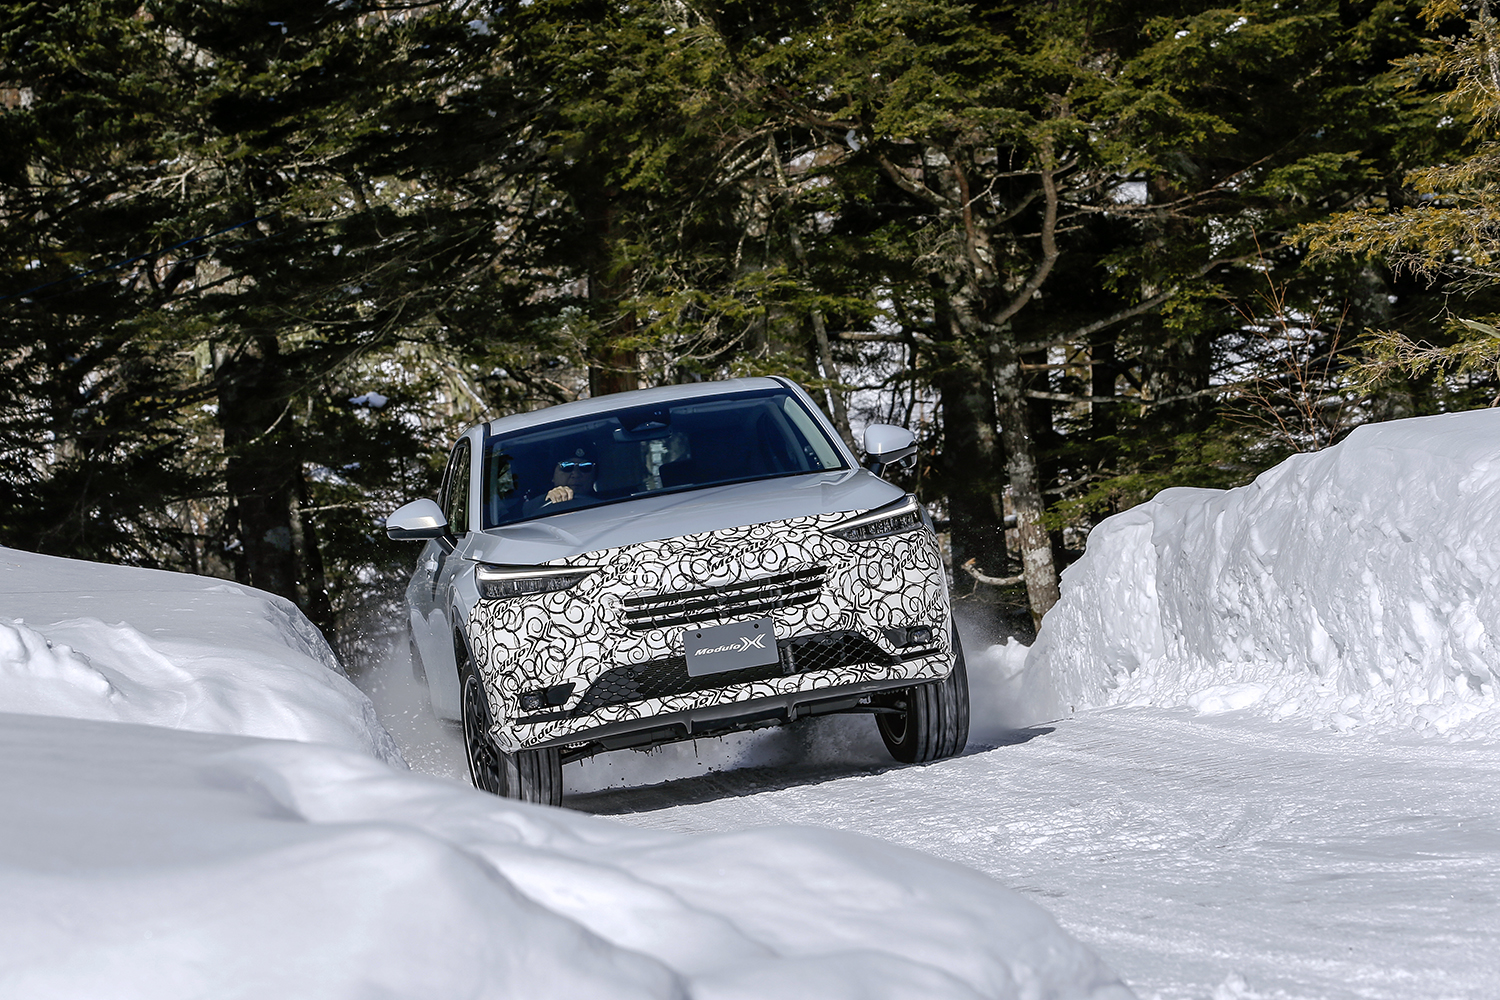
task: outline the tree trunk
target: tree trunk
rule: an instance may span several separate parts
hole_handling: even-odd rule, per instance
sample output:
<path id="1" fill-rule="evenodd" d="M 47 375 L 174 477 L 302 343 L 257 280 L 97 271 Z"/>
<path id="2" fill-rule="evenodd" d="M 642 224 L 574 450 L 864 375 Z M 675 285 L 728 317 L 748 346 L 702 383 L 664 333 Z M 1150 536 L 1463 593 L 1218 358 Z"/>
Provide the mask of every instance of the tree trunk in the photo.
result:
<path id="1" fill-rule="evenodd" d="M 635 333 L 634 316 L 619 312 L 619 304 L 624 295 L 628 282 L 591 277 L 588 284 L 591 303 L 596 318 L 603 318 L 604 340 L 595 351 L 595 363 L 589 367 L 590 396 L 634 390 L 640 387 L 638 354 L 635 350 L 620 346 L 619 341 Z"/>
<path id="2" fill-rule="evenodd" d="M 1043 522 L 1045 504 L 1027 407 L 1020 358 L 1009 326 L 992 330 L 988 339 L 991 373 L 995 389 L 996 415 L 1005 452 L 1012 504 L 1016 513 L 1023 571 L 1033 623 L 1039 627 L 1044 614 L 1060 600 L 1060 585 L 1050 536 Z"/>
<path id="3" fill-rule="evenodd" d="M 636 352 L 619 347 L 609 346 L 598 353 L 598 363 L 589 367 L 590 396 L 596 396 L 641 388 L 637 367 L 639 360 Z"/>
<path id="4" fill-rule="evenodd" d="M 820 309 L 813 307 L 810 312 L 816 355 L 816 368 L 829 383 L 826 392 L 834 425 L 845 442 L 853 449 L 860 450 L 852 435 L 845 397 L 839 385 L 840 375 L 832 354 L 824 316 Z M 788 227 L 789 240 L 804 278 L 809 278 L 809 268 L 806 253 L 794 222 Z"/>
<path id="5" fill-rule="evenodd" d="M 1026 427 L 1032 442 L 1033 454 L 1037 456 L 1037 476 L 1041 495 L 1045 498 L 1045 490 L 1056 486 L 1060 480 L 1061 466 L 1058 455 L 1064 442 L 1063 436 L 1057 432 L 1055 421 L 1057 403 L 1025 395 L 1025 391 L 1035 389 L 1050 390 L 1049 373 L 1045 367 L 1050 360 L 1046 350 L 1021 355 L 1022 366 L 1038 366 L 1029 372 L 1023 367 L 1023 396 L 1026 405 L 1027 421 Z M 1048 531 L 1052 548 L 1054 565 L 1062 565 L 1064 561 L 1064 544 L 1063 533 L 1060 527 Z"/>
<path id="6" fill-rule="evenodd" d="M 939 394 L 943 428 L 941 470 L 949 502 L 952 559 L 955 569 L 973 559 L 980 572 L 992 577 L 1007 577 L 1007 552 L 1000 496 L 1000 444 L 996 435 L 993 397 L 984 373 L 965 365 L 946 368 L 934 381 Z M 955 585 L 962 585 L 968 576 L 955 572 Z"/>
<path id="7" fill-rule="evenodd" d="M 588 291 L 591 313 L 603 332 L 603 340 L 594 350 L 595 359 L 589 370 L 590 395 L 595 396 L 637 389 L 640 385 L 638 353 L 634 349 L 621 346 L 620 341 L 633 335 L 636 329 L 634 315 L 621 311 L 620 304 L 629 293 L 630 277 L 628 269 L 615 269 L 611 257 L 614 240 L 614 218 L 617 210 L 610 203 L 616 192 L 606 191 L 601 194 L 602 207 L 598 212 L 596 226 L 597 239 L 596 258 L 588 280 Z"/>
<path id="8" fill-rule="evenodd" d="M 308 505 L 306 481 L 299 461 L 296 496 L 290 513 L 295 545 L 294 552 L 298 572 L 299 588 L 298 603 L 309 619 L 330 641 L 334 638 L 336 623 L 328 591 L 326 571 L 314 517 L 303 512 Z"/>
<path id="9" fill-rule="evenodd" d="M 260 336 L 240 355 L 222 362 L 216 372 L 219 423 L 223 432 L 231 527 L 237 530 L 241 547 L 236 576 L 246 584 L 297 602 L 298 594 L 291 507 L 296 501 L 299 467 L 286 411 L 289 389 L 275 336 Z"/>
<path id="10" fill-rule="evenodd" d="M 1094 335 L 1090 343 L 1090 371 L 1089 394 L 1097 399 L 1115 396 L 1118 373 L 1116 344 L 1112 335 L 1107 332 L 1099 332 Z M 1090 402 L 1090 435 L 1096 441 L 1117 434 L 1119 423 L 1118 404 Z"/>

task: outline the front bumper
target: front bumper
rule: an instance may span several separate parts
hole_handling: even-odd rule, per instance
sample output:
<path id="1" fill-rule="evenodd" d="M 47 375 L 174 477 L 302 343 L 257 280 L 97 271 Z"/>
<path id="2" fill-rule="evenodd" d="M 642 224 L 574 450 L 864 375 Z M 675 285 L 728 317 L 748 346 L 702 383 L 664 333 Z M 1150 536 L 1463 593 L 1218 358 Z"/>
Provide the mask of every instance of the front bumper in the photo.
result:
<path id="1" fill-rule="evenodd" d="M 467 621 L 469 643 L 497 722 L 491 735 L 503 750 L 628 739 L 656 728 L 676 732 L 678 740 L 750 709 L 788 720 L 832 691 L 856 698 L 946 676 L 952 663 L 948 598 L 937 541 L 925 529 L 855 544 L 824 532 L 849 515 L 833 514 L 686 536 L 595 552 L 557 563 L 602 568 L 571 590 L 533 597 L 481 602 Z M 689 678 L 682 643 L 684 628 L 769 616 L 774 622 L 780 660 L 764 667 Z M 541 711 L 522 711 L 521 694 L 572 686 L 566 702 Z M 896 648 L 891 630 L 930 626 L 934 639 L 921 648 Z"/>
<path id="2" fill-rule="evenodd" d="M 732 701 L 598 725 L 582 732 L 525 745 L 534 748 L 562 746 L 564 762 L 611 750 L 651 747 L 668 743 L 788 723 L 811 716 L 844 712 L 875 711 L 880 697 L 909 687 L 910 679 L 859 682 Z"/>

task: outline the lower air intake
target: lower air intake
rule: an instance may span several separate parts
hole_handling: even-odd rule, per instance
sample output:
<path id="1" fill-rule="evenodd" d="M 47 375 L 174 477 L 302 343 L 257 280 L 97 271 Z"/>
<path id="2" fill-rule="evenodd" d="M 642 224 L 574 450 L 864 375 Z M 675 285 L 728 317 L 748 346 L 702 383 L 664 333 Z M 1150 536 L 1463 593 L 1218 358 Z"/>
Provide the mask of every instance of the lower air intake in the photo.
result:
<path id="1" fill-rule="evenodd" d="M 866 637 L 851 631 L 840 631 L 778 640 L 779 659 L 777 663 L 696 677 L 689 676 L 684 656 L 676 656 L 612 668 L 600 676 L 588 690 L 572 715 L 586 715 L 605 706 L 688 693 L 800 673 L 854 666 L 891 665 L 895 660 Z"/>

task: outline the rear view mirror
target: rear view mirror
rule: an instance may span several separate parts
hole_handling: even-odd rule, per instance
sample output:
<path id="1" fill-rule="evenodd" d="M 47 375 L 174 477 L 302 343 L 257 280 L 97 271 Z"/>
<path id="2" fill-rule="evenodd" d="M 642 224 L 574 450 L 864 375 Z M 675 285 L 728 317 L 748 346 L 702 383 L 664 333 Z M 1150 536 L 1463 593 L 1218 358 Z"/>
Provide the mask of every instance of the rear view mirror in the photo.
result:
<path id="1" fill-rule="evenodd" d="M 391 514 L 386 520 L 387 536 L 394 540 L 407 540 L 452 539 L 446 517 L 437 503 L 430 499 L 420 499 L 404 505 Z"/>
<path id="2" fill-rule="evenodd" d="M 871 424 L 864 430 L 864 449 L 866 453 L 866 467 L 878 475 L 888 466 L 904 467 L 914 461 L 917 449 L 915 437 L 909 430 L 897 426 L 884 424 Z"/>

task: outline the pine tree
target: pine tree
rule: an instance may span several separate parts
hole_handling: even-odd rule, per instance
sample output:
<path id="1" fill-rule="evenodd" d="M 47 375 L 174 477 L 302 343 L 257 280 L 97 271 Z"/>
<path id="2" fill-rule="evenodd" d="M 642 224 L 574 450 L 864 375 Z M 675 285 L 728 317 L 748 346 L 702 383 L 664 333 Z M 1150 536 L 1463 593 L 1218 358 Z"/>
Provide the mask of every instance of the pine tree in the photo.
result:
<path id="1" fill-rule="evenodd" d="M 155 146 L 154 117 L 166 109 L 160 82 L 168 56 L 131 3 L 34 3 L 8 7 L 0 32 L 0 65 L 10 97 L 0 115 L 0 311 L 0 337 L 6 361 L 0 388 L 4 489 L 0 512 L 0 535 L 7 543 L 67 555 L 100 557 L 157 565 L 170 562 L 163 552 L 192 546 L 193 527 L 172 515 L 171 502 L 206 494 L 213 484 L 184 458 L 194 433 L 178 418 L 179 364 L 172 351 L 132 322 L 136 303 L 177 282 L 170 268 L 158 269 L 141 238 L 160 213 L 161 199 L 141 174 L 140 158 Z M 98 64 L 111 67 L 107 75 L 90 72 Z"/>
<path id="2" fill-rule="evenodd" d="M 868 299 L 903 329 L 888 338 L 918 350 L 942 402 L 949 467 L 943 471 L 960 555 L 1000 555 L 998 487 L 1004 481 L 1018 520 L 1022 568 L 1035 618 L 1057 599 L 1057 542 L 1048 505 L 1131 471 L 1117 457 L 1159 469 L 1211 465 L 1171 442 L 1201 439 L 1214 424 L 1218 347 L 1240 334 L 1236 301 L 1254 295 L 1263 272 L 1297 273 L 1300 261 L 1281 241 L 1286 230 L 1381 183 L 1403 141 L 1380 122 L 1398 102 L 1377 78 L 1387 60 L 1415 44 L 1401 4 L 1251 3 L 1233 9 L 1163 2 L 966 4 L 942 0 L 847 1 L 821 4 L 724 6 L 718 19 L 741 76 L 778 123 L 778 143 L 820 168 L 823 225 L 802 230 L 810 256 L 862 261 Z"/>
<path id="3" fill-rule="evenodd" d="M 1369 353 L 1357 374 L 1366 392 L 1401 382 L 1436 380 L 1436 406 L 1500 405 L 1500 194 L 1494 180 L 1500 160 L 1500 142 L 1494 138 L 1500 122 L 1500 15 L 1493 0 L 1465 4 L 1454 0 L 1433 0 L 1422 9 L 1430 30 L 1443 33 L 1421 52 L 1398 61 L 1397 77 L 1411 93 L 1426 96 L 1432 87 L 1443 87 L 1430 98 L 1454 131 L 1462 130 L 1463 148 L 1457 153 L 1410 171 L 1402 185 L 1357 211 L 1345 212 L 1303 230 L 1315 255 L 1326 260 L 1346 254 L 1372 258 L 1460 302 L 1441 330 L 1425 330 L 1419 325 L 1371 326 L 1363 343 Z"/>
<path id="4" fill-rule="evenodd" d="M 209 6 L 165 1 L 143 4 L 29 4 L 10 11 L 2 63 L 27 96 L 1 117 L 5 256 L 16 265 L 5 285 L 22 322 L 8 327 L 10 356 L 38 373 L 30 388 L 9 379 L 12 406 L 36 419 L 13 443 L 29 462 L 14 464 L 17 483 L 30 471 L 52 491 L 69 487 L 49 461 L 88 461 L 90 436 L 127 467 L 112 485 L 145 512 L 204 495 L 203 481 L 219 483 L 224 524 L 215 532 L 239 579 L 297 600 L 325 629 L 333 623 L 317 520 L 303 516 L 311 471 L 335 465 L 312 419 L 340 374 L 408 341 L 443 342 L 442 312 L 472 300 L 498 281 L 503 228 L 514 223 L 513 177 L 529 168 L 535 153 L 515 138 L 526 109 L 497 65 L 496 40 L 460 8 L 400 16 L 372 7 L 252 0 Z M 70 426 L 68 377 L 128 415 L 94 431 Z M 44 536 L 29 535 L 26 516 L 56 523 L 63 496 L 24 504 L 6 526 L 7 541 L 58 548 Z M 138 533 L 95 502 L 81 520 Z M 81 541 L 76 553 L 162 559 Z"/>

